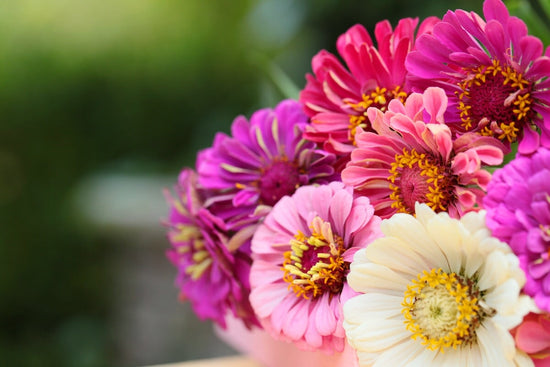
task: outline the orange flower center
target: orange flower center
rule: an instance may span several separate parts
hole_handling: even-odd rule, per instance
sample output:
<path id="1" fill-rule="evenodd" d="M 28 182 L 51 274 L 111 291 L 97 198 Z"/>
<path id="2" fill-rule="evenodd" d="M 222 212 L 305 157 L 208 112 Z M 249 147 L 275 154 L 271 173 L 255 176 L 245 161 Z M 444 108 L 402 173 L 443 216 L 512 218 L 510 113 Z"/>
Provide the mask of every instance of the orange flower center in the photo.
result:
<path id="1" fill-rule="evenodd" d="M 407 92 L 402 91 L 400 85 L 391 90 L 384 88 L 377 87 L 369 92 L 362 93 L 362 100 L 358 102 L 345 101 L 347 105 L 353 108 L 355 114 L 349 114 L 349 129 L 348 138 L 355 146 L 355 136 L 358 126 L 364 129 L 368 129 L 368 120 L 366 112 L 369 107 L 374 107 L 379 108 L 382 112 L 386 111 L 388 103 L 393 99 L 398 99 L 403 103 L 407 97 Z"/>
<path id="2" fill-rule="evenodd" d="M 288 287 L 299 297 L 307 299 L 315 298 L 327 292 L 337 294 L 341 292 L 346 276 L 349 270 L 349 263 L 344 261 L 342 255 L 345 251 L 343 239 L 332 232 L 330 223 L 324 221 L 319 217 L 315 217 L 310 226 L 312 234 L 308 237 L 299 231 L 290 242 L 291 250 L 285 253 L 282 268 L 284 272 L 283 280 L 288 283 Z"/>

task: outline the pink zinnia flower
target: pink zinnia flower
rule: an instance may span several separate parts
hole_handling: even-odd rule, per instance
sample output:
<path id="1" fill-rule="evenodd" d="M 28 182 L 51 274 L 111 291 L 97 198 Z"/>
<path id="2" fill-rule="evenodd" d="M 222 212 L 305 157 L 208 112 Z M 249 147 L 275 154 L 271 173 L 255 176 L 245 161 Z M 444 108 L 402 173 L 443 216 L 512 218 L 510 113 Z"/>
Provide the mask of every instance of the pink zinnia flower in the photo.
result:
<path id="1" fill-rule="evenodd" d="M 366 113 L 368 107 L 385 108 L 390 100 L 396 98 L 404 100 L 410 91 L 407 81 L 407 72 L 404 65 L 406 56 L 414 47 L 415 35 L 418 19 L 405 18 L 400 20 L 394 31 L 387 20 L 377 23 L 374 32 L 378 46 L 376 47 L 368 33 L 362 25 L 353 26 L 337 39 L 337 50 L 347 66 L 343 65 L 336 56 L 325 50 L 320 51 L 312 60 L 313 75 L 306 75 L 307 85 L 300 95 L 300 100 L 304 105 L 305 112 L 312 119 L 312 124 L 306 128 L 305 138 L 322 144 L 325 150 L 344 156 L 348 155 L 354 149 L 355 135 L 358 127 L 370 131 L 370 125 Z M 418 35 L 429 32 L 438 18 L 431 17 L 422 22 L 418 30 Z"/>
<path id="2" fill-rule="evenodd" d="M 398 100 L 391 101 L 386 112 L 376 108 L 369 108 L 368 113 L 374 132 L 359 132 L 356 137 L 357 147 L 351 154 L 351 160 L 341 174 L 343 182 L 352 186 L 358 194 L 369 197 L 379 216 L 387 219 L 397 212 L 414 213 L 415 202 L 425 203 L 436 212 L 445 211 L 456 219 L 466 212 L 477 209 L 491 176 L 488 172 L 482 169 L 482 164 L 497 165 L 501 163 L 503 158 L 502 144 L 497 139 L 471 134 L 466 134 L 453 141 L 449 127 L 445 125 L 443 117 L 447 104 L 447 99 L 443 90 L 439 88 L 428 88 L 424 94 L 412 93 L 404 104 Z"/>
<path id="3" fill-rule="evenodd" d="M 167 197 L 170 207 L 170 214 L 166 224 L 168 228 L 168 238 L 172 246 L 167 252 L 168 259 L 178 268 L 176 283 L 181 290 L 181 300 L 189 300 L 197 316 L 202 319 L 211 319 L 221 326 L 225 327 L 225 315 L 230 312 L 248 327 L 258 323 L 248 300 L 249 291 L 250 249 L 250 241 L 243 244 L 236 232 L 228 229 L 228 225 L 223 220 L 202 204 L 207 194 L 197 186 L 196 173 L 190 169 L 184 169 L 180 174 L 173 198 L 168 192 Z"/>
<path id="4" fill-rule="evenodd" d="M 450 102 L 446 121 L 455 133 L 460 134 L 468 131 L 496 137 L 508 144 L 519 141 L 519 152 L 532 153 L 539 146 L 539 136 L 535 128 L 541 129 L 543 145 L 548 145 L 550 141 L 550 61 L 548 49 L 543 56 L 543 43 L 537 38 L 527 34 L 527 27 L 520 19 L 510 16 L 504 4 L 499 0 L 485 0 L 483 8 L 485 20 L 474 12 L 469 13 L 462 10 L 449 11 L 433 29 L 432 34 L 420 37 L 416 43 L 416 51 L 411 52 L 407 58 L 406 63 L 414 90 L 421 90 L 434 84 L 445 89 Z"/>
<path id="5" fill-rule="evenodd" d="M 197 163 L 200 184 L 206 188 L 218 190 L 227 197 L 231 198 L 235 209 L 251 215 L 259 206 L 273 206 L 282 196 L 293 194 L 297 187 L 313 183 L 325 183 L 337 178 L 333 166 L 335 156 L 316 148 L 315 144 L 302 139 L 303 130 L 308 121 L 298 102 L 291 100 L 284 100 L 273 109 L 263 109 L 254 113 L 248 122 L 242 115 L 236 118 L 231 126 L 232 137 L 222 133 L 217 133 L 212 147 L 199 152 Z"/>
<path id="6" fill-rule="evenodd" d="M 494 236 L 509 244 L 520 260 L 521 266 L 526 274 L 527 282 L 523 291 L 527 294 L 533 296 L 538 307 L 543 310 L 550 311 L 550 149 L 540 147 L 538 151 L 531 156 L 524 156 L 520 155 L 495 173 L 487 188 L 487 195 L 484 200 L 484 204 L 487 211 L 487 225 L 492 231 Z"/>
<path id="7" fill-rule="evenodd" d="M 352 190 L 339 182 L 321 186 L 307 186 L 299 188 L 292 197 L 285 197 L 277 203 L 253 237 L 252 244 L 251 294 L 250 299 L 257 316 L 265 330 L 277 339 L 294 342 L 301 349 L 320 350 L 329 353 L 343 351 L 345 344 L 345 336 L 343 326 L 342 304 L 357 293 L 349 288 L 346 279 L 354 253 L 380 235 L 379 227 L 380 219 L 373 214 L 374 210 L 367 197 L 354 198 Z"/>
<path id="8" fill-rule="evenodd" d="M 517 348 L 528 354 L 533 360 L 535 367 L 550 367 L 550 314 L 545 314 L 529 313 L 518 327 L 511 331 L 514 336 Z"/>

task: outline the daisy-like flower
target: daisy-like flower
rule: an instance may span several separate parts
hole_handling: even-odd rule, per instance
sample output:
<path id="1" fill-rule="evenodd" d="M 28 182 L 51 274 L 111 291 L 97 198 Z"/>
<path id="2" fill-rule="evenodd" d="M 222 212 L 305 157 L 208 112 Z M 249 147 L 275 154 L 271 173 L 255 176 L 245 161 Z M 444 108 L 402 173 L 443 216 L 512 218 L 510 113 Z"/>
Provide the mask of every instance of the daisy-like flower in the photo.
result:
<path id="1" fill-rule="evenodd" d="M 422 90 L 430 85 L 437 85 L 445 89 L 450 101 L 446 120 L 457 134 L 470 131 L 495 137 L 508 144 L 519 141 L 519 152 L 531 153 L 539 146 L 539 136 L 535 128 L 541 129 L 543 145 L 550 143 L 550 61 L 548 49 L 543 56 L 543 43 L 537 38 L 528 34 L 526 25 L 519 19 L 510 16 L 504 4 L 499 0 L 485 0 L 483 8 L 485 19 L 473 12 L 469 13 L 462 10 L 449 11 L 433 29 L 432 34 L 420 37 L 416 43 L 416 50 L 410 53 L 406 61 L 413 87 Z"/>
<path id="2" fill-rule="evenodd" d="M 344 326 L 348 340 L 357 351 L 361 366 L 477 366 L 481 367 L 527 365 L 531 362 L 518 358 L 513 338 L 509 331 L 520 323 L 532 304 L 528 296 L 519 294 L 525 280 L 517 258 L 504 243 L 492 237 L 485 226 L 483 212 L 470 212 L 459 220 L 450 218 L 447 213 L 435 213 L 426 204 L 417 204 L 415 217 L 408 214 L 397 214 L 381 223 L 381 229 L 385 236 L 374 241 L 367 248 L 356 253 L 348 278 L 351 287 L 361 294 L 347 301 L 344 307 Z"/>
<path id="3" fill-rule="evenodd" d="M 366 197 L 354 198 L 352 189 L 346 187 L 340 182 L 334 182 L 328 185 L 300 187 L 292 197 L 284 197 L 277 203 L 256 232 L 252 241 L 253 262 L 250 275 L 251 283 L 250 301 L 263 328 L 276 339 L 294 342 L 300 349 L 317 350 L 329 353 L 344 351 L 345 337 L 342 325 L 342 304 L 356 294 L 347 285 L 346 278 L 354 253 L 379 236 L 379 220 Z"/>
<path id="4" fill-rule="evenodd" d="M 172 247 L 167 252 L 167 257 L 176 267 L 178 271 L 176 283 L 180 290 L 181 300 L 189 300 L 196 315 L 202 319 L 211 319 L 222 327 L 226 327 L 225 318 L 227 312 L 242 320 L 247 327 L 258 324 L 248 299 L 249 292 L 250 248 L 250 241 L 244 244 L 239 240 L 241 236 L 233 231 L 228 230 L 226 223 L 203 205 L 206 194 L 203 190 L 197 187 L 197 174 L 190 169 L 184 169 L 180 174 L 173 198 L 168 192 L 167 197 L 170 207 L 170 213 L 166 224 L 168 228 L 168 238 Z"/>
<path id="5" fill-rule="evenodd" d="M 464 213 L 478 208 L 491 175 L 481 168 L 483 164 L 496 165 L 502 163 L 504 146 L 496 139 L 491 137 L 483 137 L 476 134 L 465 134 L 454 141 L 449 126 L 444 124 L 443 116 L 447 105 L 447 98 L 441 88 L 430 87 L 422 94 L 412 93 L 404 104 L 398 100 L 391 101 L 386 112 L 376 108 L 369 108 L 368 113 L 374 132 L 359 132 L 356 137 L 357 148 L 352 152 L 350 161 L 342 173 L 343 182 L 353 186 L 357 193 L 369 197 L 379 216 L 385 219 L 398 212 L 414 213 L 415 202 L 425 203 L 436 211 L 445 211 L 454 217 L 459 217 Z"/>
<path id="6" fill-rule="evenodd" d="M 540 147 L 538 151 L 531 156 L 525 156 L 519 155 L 501 169 L 496 171 L 487 189 L 487 195 L 484 200 L 484 205 L 487 211 L 487 226 L 491 229 L 494 236 L 509 244 L 516 255 L 520 258 L 521 266 L 527 277 L 527 281 L 524 292 L 534 297 L 536 303 L 539 308 L 546 311 L 550 311 L 550 163 L 550 149 Z"/>
<path id="7" fill-rule="evenodd" d="M 362 25 L 353 26 L 337 39 L 337 50 L 347 66 L 343 65 L 336 56 L 325 50 L 320 51 L 312 60 L 313 75 L 306 75 L 307 83 L 305 89 L 300 94 L 300 100 L 304 105 L 305 112 L 312 120 L 311 125 L 306 128 L 305 137 L 309 140 L 322 144 L 325 150 L 344 156 L 348 155 L 354 148 L 355 136 L 358 126 L 369 131 L 370 125 L 366 113 L 368 107 L 385 108 L 390 100 L 396 98 L 404 101 L 410 91 L 407 81 L 407 72 L 404 66 L 406 56 L 414 47 L 415 35 L 418 19 L 407 18 L 400 20 L 394 31 L 387 20 L 377 23 L 374 32 L 378 46 L 374 44 L 368 33 Z M 422 22 L 418 30 L 418 35 L 429 32 L 438 18 L 431 17 Z"/>
<path id="8" fill-rule="evenodd" d="M 249 120 L 242 116 L 237 117 L 231 126 L 232 137 L 222 133 L 217 133 L 212 147 L 200 152 L 197 159 L 197 168 L 200 184 L 206 188 L 218 190 L 231 199 L 236 209 L 250 215 L 260 206 L 273 206 L 281 197 L 292 194 L 300 186 L 312 183 L 326 183 L 336 178 L 332 164 L 336 161 L 334 155 L 316 148 L 315 144 L 302 139 L 303 130 L 308 121 L 298 101 L 284 100 L 273 109 L 263 109 L 254 113 Z"/>

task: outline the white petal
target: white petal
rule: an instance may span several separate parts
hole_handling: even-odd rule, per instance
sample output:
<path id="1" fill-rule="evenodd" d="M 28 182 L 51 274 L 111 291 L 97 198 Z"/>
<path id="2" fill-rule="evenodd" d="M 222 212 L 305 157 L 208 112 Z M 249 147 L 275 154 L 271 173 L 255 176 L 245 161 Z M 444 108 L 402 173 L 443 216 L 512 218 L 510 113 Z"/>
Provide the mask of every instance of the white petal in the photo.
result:
<path id="1" fill-rule="evenodd" d="M 419 354 L 424 352 L 426 349 L 420 342 L 419 340 L 413 341 L 411 338 L 407 341 L 399 344 L 392 348 L 387 350 L 380 355 L 376 360 L 373 367 L 388 367 L 411 366 L 408 361 L 415 359 Z"/>
<path id="2" fill-rule="evenodd" d="M 477 284 L 481 290 L 485 290 L 493 288 L 504 282 L 508 278 L 509 272 L 509 265 L 508 260 L 506 255 L 500 251 L 493 251 L 485 258 L 485 264 L 481 271 L 479 279 Z"/>
<path id="3" fill-rule="evenodd" d="M 367 293 L 365 294 L 361 294 L 347 301 L 344 305 L 344 319 L 351 324 L 360 324 L 370 319 L 375 318 L 382 319 L 393 318 L 401 315 L 403 296 L 398 296 L 379 293 Z"/>
<path id="4" fill-rule="evenodd" d="M 442 269 L 447 272 L 454 272 L 458 273 L 461 269 L 462 265 L 462 240 L 470 234 L 459 224 L 459 222 L 450 218 L 443 216 L 435 216 L 428 221 L 426 225 L 426 229 L 429 235 L 436 243 L 444 254 L 446 266 L 441 265 Z"/>
<path id="5" fill-rule="evenodd" d="M 373 262 L 385 265 L 391 269 L 410 279 L 415 279 L 419 273 L 426 269 L 429 269 L 430 265 L 426 262 L 425 258 L 415 251 L 409 244 L 398 239 L 385 237 L 377 240 L 367 247 L 366 252 L 367 259 Z"/>
<path id="6" fill-rule="evenodd" d="M 432 239 L 427 232 L 425 227 L 421 222 L 411 215 L 403 214 L 395 214 L 390 219 L 384 220 L 381 224 L 381 228 L 384 234 L 388 237 L 392 237 L 397 238 L 404 242 L 409 244 L 416 251 L 424 256 L 429 262 L 431 268 L 439 267 L 446 263 L 446 259 L 438 245 Z M 376 243 L 376 239 L 369 247 Z"/>
<path id="7" fill-rule="evenodd" d="M 486 320 L 476 331 L 478 344 L 482 353 L 486 359 L 488 367 L 495 366 L 513 366 L 513 360 L 515 356 L 515 348 L 514 341 L 510 333 L 505 329 L 496 324 L 490 320 Z"/>
<path id="8" fill-rule="evenodd" d="M 404 278 L 385 266 L 372 263 L 360 264 L 356 264 L 353 262 L 350 268 L 350 272 L 347 277 L 350 287 L 357 292 L 366 293 L 371 291 L 382 290 L 384 293 L 396 295 L 403 295 L 410 281 L 409 279 Z"/>

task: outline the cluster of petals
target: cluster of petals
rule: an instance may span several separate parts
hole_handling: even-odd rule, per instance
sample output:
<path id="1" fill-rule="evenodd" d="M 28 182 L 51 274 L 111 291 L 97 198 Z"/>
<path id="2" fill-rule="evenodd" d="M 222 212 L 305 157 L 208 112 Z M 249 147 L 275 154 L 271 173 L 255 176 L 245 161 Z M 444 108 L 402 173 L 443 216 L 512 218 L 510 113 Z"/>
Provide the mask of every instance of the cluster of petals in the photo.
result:
<path id="1" fill-rule="evenodd" d="M 379 228 L 380 219 L 374 215 L 374 210 L 366 197 L 354 198 L 352 189 L 344 186 L 341 182 L 334 182 L 327 185 L 314 185 L 301 187 L 293 195 L 282 198 L 273 208 L 255 234 L 252 241 L 252 250 L 253 262 L 250 275 L 251 287 L 250 301 L 263 328 L 276 339 L 292 342 L 301 349 L 322 351 L 327 353 L 342 352 L 345 346 L 345 336 L 342 324 L 343 318 L 342 304 L 355 295 L 346 283 L 347 270 L 355 252 L 380 235 Z M 343 267 L 346 271 L 341 279 L 341 289 L 336 292 L 326 291 L 314 297 L 302 297 L 291 290 L 289 284 L 283 278 L 282 264 L 286 253 L 291 250 L 291 242 L 298 232 L 311 237 L 315 222 L 323 222 L 323 233 L 325 237 L 341 237 Z M 308 271 L 306 262 L 315 261 L 315 252 L 310 251 L 304 255 L 303 272 Z"/>
<path id="2" fill-rule="evenodd" d="M 471 212 L 458 219 L 450 218 L 447 213 L 436 213 L 423 203 L 416 207 L 416 217 L 408 214 L 397 214 L 381 223 L 381 229 L 384 236 L 374 241 L 365 249 L 359 250 L 355 255 L 348 278 L 350 286 L 361 294 L 347 301 L 344 307 L 344 326 L 349 343 L 357 350 L 360 366 L 478 366 L 482 367 L 499 366 L 527 366 L 532 365 L 529 359 L 516 352 L 513 337 L 508 331 L 517 326 L 532 307 L 529 297 L 519 294 L 525 279 L 517 258 L 504 243 L 491 236 L 485 225 L 483 212 Z M 433 310 L 418 310 L 415 321 L 426 327 L 414 330 L 418 335 L 406 328 L 407 320 L 403 310 L 408 290 L 418 276 L 431 272 L 438 268 L 440 274 L 450 274 L 468 285 L 462 291 L 473 292 L 468 298 L 475 304 L 466 311 L 467 317 L 461 318 L 454 308 L 454 298 L 445 299 L 446 288 L 433 291 L 442 302 L 432 302 Z M 437 339 L 443 332 L 456 333 L 452 327 L 454 323 L 465 323 L 469 326 L 463 333 L 457 334 L 453 344 L 432 348 L 420 336 Z M 450 319 L 444 322 L 438 320 L 443 314 Z"/>
<path id="3" fill-rule="evenodd" d="M 542 41 L 528 34 L 527 28 L 523 21 L 511 16 L 501 0 L 485 0 L 483 7 L 484 18 L 474 12 L 468 12 L 461 10 L 449 11 L 433 29 L 432 33 L 419 37 L 416 43 L 416 49 L 409 54 L 405 64 L 411 76 L 411 83 L 414 90 L 423 90 L 428 86 L 439 86 L 445 89 L 450 102 L 446 117 L 447 122 L 455 133 L 460 134 L 466 131 L 474 131 L 495 136 L 509 143 L 519 141 L 519 152 L 531 153 L 542 143 L 547 146 L 550 142 L 550 63 L 548 48 L 544 53 Z M 541 138 L 537 133 L 538 128 L 541 132 Z"/>
<path id="4" fill-rule="evenodd" d="M 198 154 L 196 165 L 200 184 L 207 189 L 216 190 L 222 198 L 231 200 L 235 210 L 240 211 L 244 216 L 253 214 L 259 206 L 270 207 L 282 197 L 293 193 L 297 187 L 308 184 L 329 182 L 335 178 L 333 164 L 336 157 L 317 148 L 315 143 L 304 140 L 302 134 L 308 119 L 297 101 L 284 100 L 273 109 L 267 108 L 254 112 L 249 121 L 243 116 L 236 117 L 231 126 L 231 136 L 221 133 L 217 133 L 212 147 L 205 149 Z"/>
<path id="5" fill-rule="evenodd" d="M 415 34 L 419 19 L 406 18 L 399 21 L 394 31 L 387 20 L 377 23 L 374 33 L 377 43 L 377 47 L 364 27 L 358 24 L 352 27 L 338 38 L 336 46 L 339 54 L 345 62 L 345 67 L 336 56 L 325 50 L 320 51 L 312 60 L 313 75 L 306 75 L 307 83 L 299 96 L 307 115 L 311 118 L 312 122 L 306 129 L 305 135 L 307 139 L 322 144 L 325 150 L 343 156 L 348 155 L 354 148 L 354 134 L 357 126 L 369 131 L 370 124 L 365 113 L 369 106 L 385 106 L 391 98 L 405 96 L 409 91 L 405 61 L 407 54 L 414 48 Z M 438 18 L 430 17 L 419 25 L 417 35 L 429 32 Z"/>
<path id="6" fill-rule="evenodd" d="M 166 224 L 168 228 L 168 237 L 171 247 L 167 252 L 167 257 L 177 269 L 176 285 L 180 290 L 181 300 L 188 300 L 197 316 L 202 319 L 211 319 L 222 327 L 226 327 L 225 316 L 230 313 L 242 320 L 247 327 L 257 324 L 257 320 L 249 302 L 250 240 L 241 242 L 237 240 L 241 237 L 234 230 L 230 229 L 223 219 L 215 214 L 215 210 L 205 207 L 204 202 L 209 194 L 197 185 L 197 175 L 192 169 L 184 169 L 180 174 L 173 195 L 168 192 L 166 194 L 170 209 Z"/>
<path id="7" fill-rule="evenodd" d="M 413 213 L 415 202 L 425 202 L 438 211 L 447 211 L 452 217 L 458 217 L 467 212 L 478 208 L 481 203 L 485 188 L 491 177 L 489 172 L 482 169 L 483 165 L 497 165 L 502 162 L 504 146 L 496 139 L 475 134 L 466 134 L 454 140 L 450 129 L 444 122 L 444 115 L 447 105 L 447 98 L 442 88 L 430 87 L 423 94 L 413 93 L 408 97 L 404 104 L 397 100 L 391 101 L 386 112 L 371 107 L 368 111 L 373 131 L 362 131 L 357 134 L 357 148 L 352 152 L 350 161 L 342 173 L 343 182 L 352 186 L 358 194 L 369 197 L 379 216 L 387 219 L 397 212 Z M 414 152 L 418 157 L 417 161 L 405 165 L 400 175 L 392 177 L 392 167 L 395 168 L 397 157 L 404 154 Z M 426 171 L 426 167 L 422 166 L 422 159 L 439 171 L 436 175 Z M 438 190 L 441 201 L 430 199 L 434 188 Z M 401 203 L 396 203 L 395 192 L 399 193 Z"/>
<path id="8" fill-rule="evenodd" d="M 487 212 L 487 225 L 492 231 L 494 236 L 508 243 L 520 259 L 522 268 L 526 272 L 527 280 L 524 292 L 532 296 L 540 309 L 550 313 L 550 258 L 549 254 L 550 238 L 550 149 L 540 147 L 532 156 L 518 155 L 515 159 L 493 174 L 493 178 L 488 187 L 488 191 L 484 201 Z"/>
<path id="9" fill-rule="evenodd" d="M 531 358 L 534 363 L 535 367 L 546 367 L 550 366 L 550 316 L 547 314 L 543 314 L 532 312 L 525 316 L 525 317 L 521 324 L 512 331 L 512 335 L 514 335 L 517 348 L 527 354 Z"/>

